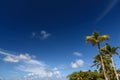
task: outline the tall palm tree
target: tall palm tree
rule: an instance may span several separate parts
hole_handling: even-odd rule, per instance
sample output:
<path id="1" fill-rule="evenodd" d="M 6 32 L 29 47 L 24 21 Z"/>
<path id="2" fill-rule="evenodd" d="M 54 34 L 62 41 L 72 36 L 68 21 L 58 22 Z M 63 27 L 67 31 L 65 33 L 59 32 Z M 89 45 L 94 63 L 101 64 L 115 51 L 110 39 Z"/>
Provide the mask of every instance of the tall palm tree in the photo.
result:
<path id="1" fill-rule="evenodd" d="M 119 55 L 117 51 L 117 49 L 120 47 L 111 47 L 107 42 L 101 50 L 103 52 L 110 57 L 112 66 L 116 77 L 116 80 L 120 80 L 119 79 L 116 69 L 113 58 L 112 57 L 113 54 Z"/>
<path id="2" fill-rule="evenodd" d="M 104 74 L 105 80 L 108 80 L 106 73 L 105 67 L 103 62 L 103 58 L 101 54 L 100 42 L 105 41 L 103 40 L 108 40 L 109 38 L 109 36 L 108 35 L 104 35 L 100 36 L 98 32 L 92 32 L 94 33 L 90 36 L 87 36 L 86 38 L 86 42 L 91 42 L 93 46 L 97 45 L 98 47 L 99 52 L 101 61 L 102 69 Z"/>
<path id="3" fill-rule="evenodd" d="M 102 62 L 101 61 L 101 57 L 100 59 L 101 54 L 97 54 L 94 58 L 93 64 L 94 63 L 91 67 L 92 67 L 96 66 L 97 68 L 100 72 L 100 73 L 104 73 L 103 72 L 101 64 Z M 103 59 L 104 67 L 106 71 L 106 75 L 108 79 L 109 80 L 111 80 L 109 74 L 108 73 L 112 72 L 108 69 L 110 64 L 111 63 L 109 58 L 108 58 L 103 54 L 102 53 L 103 58 L 102 56 Z"/>

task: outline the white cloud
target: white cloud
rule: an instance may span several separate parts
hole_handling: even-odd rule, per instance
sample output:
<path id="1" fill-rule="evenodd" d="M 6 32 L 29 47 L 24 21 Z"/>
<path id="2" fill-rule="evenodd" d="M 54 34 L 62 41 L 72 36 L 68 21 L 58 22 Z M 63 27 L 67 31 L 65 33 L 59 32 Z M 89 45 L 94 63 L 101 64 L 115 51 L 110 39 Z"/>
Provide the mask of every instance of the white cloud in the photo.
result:
<path id="1" fill-rule="evenodd" d="M 20 61 L 14 57 L 10 56 L 6 56 L 3 60 L 7 62 L 12 62 L 15 63 Z"/>
<path id="2" fill-rule="evenodd" d="M 73 55 L 78 56 L 82 56 L 82 54 L 78 52 L 74 52 Z"/>
<path id="3" fill-rule="evenodd" d="M 43 40 L 46 39 L 51 36 L 51 34 L 46 32 L 47 31 L 43 30 L 39 33 L 41 34 L 40 38 Z"/>
<path id="4" fill-rule="evenodd" d="M 29 74 L 25 77 L 30 78 L 31 78 L 35 80 L 36 79 L 41 80 L 45 79 L 44 80 L 52 79 L 52 78 L 56 80 L 61 80 L 62 76 L 61 73 L 57 67 L 51 68 L 48 67 L 48 65 L 40 61 L 33 59 L 30 60 L 22 62 L 24 63 L 18 66 L 17 65 L 17 69 L 18 69 L 24 72 L 28 72 Z"/>
<path id="5" fill-rule="evenodd" d="M 57 69 L 56 67 L 52 69 L 48 68 L 46 64 L 42 62 L 35 60 L 32 60 L 24 62 L 24 64 L 18 66 L 17 69 L 21 70 L 22 71 L 34 74 L 34 76 L 38 76 L 40 78 L 49 78 L 53 77 L 60 78 L 61 76 L 61 74 L 59 70 L 58 71 L 58 67 Z M 32 63 L 31 64 L 31 62 L 32 62 Z"/>
<path id="6" fill-rule="evenodd" d="M 39 77 L 43 77 L 41 78 L 46 77 L 51 77 L 52 76 L 52 72 L 47 68 L 47 65 L 42 62 L 39 62 L 41 61 L 30 59 L 32 60 L 26 61 L 22 64 L 17 67 L 17 69 L 18 69 L 25 72 L 33 73 L 37 75 L 39 75 Z"/>
<path id="7" fill-rule="evenodd" d="M 20 60 L 30 60 L 31 58 L 32 57 L 28 54 L 20 54 L 20 55 L 16 57 Z"/>
<path id="8" fill-rule="evenodd" d="M 7 55 L 3 60 L 7 62 L 13 62 L 14 63 L 19 62 L 24 60 L 27 61 L 25 60 L 30 60 L 31 58 L 32 57 L 28 55 L 30 54 L 19 54 L 21 55 L 16 56 L 18 55 Z"/>
<path id="9" fill-rule="evenodd" d="M 80 60 L 76 60 L 76 61 L 71 63 L 71 67 L 73 68 L 77 68 L 83 66 L 84 62 L 83 60 L 79 59 Z"/>
<path id="10" fill-rule="evenodd" d="M 31 34 L 32 38 L 38 38 L 42 40 L 44 40 L 51 36 L 51 33 L 46 32 L 48 31 L 42 30 L 41 30 L 39 34 L 35 32 L 32 32 L 32 36 Z"/>
<path id="11" fill-rule="evenodd" d="M 30 55 L 26 53 L 27 54 L 14 55 L 9 53 L 11 52 L 7 51 L 1 49 L 0 54 L 4 55 L 6 56 L 2 59 L 7 62 L 9 62 L 17 63 L 17 62 L 25 60 L 30 60 L 31 58 L 31 56 Z M 13 51 L 13 53 L 14 53 L 14 52 Z"/>
<path id="12" fill-rule="evenodd" d="M 59 80 L 67 80 L 66 78 L 61 75 L 61 73 L 57 67 L 51 68 L 49 68 L 49 65 L 45 64 L 45 63 L 35 59 L 31 56 L 28 54 L 13 55 L 13 54 L 2 51 L 0 51 L 0 55 L 1 54 L 5 56 L 5 58 L 3 58 L 3 60 L 9 62 L 13 62 L 19 65 L 16 66 L 15 68 L 20 71 L 27 73 L 29 74 L 27 75 L 25 75 L 24 78 L 28 80 L 28 79 L 31 80 L 46 80 L 50 79 Z M 21 63 L 18 64 L 18 62 L 20 62 L 21 60 Z"/>

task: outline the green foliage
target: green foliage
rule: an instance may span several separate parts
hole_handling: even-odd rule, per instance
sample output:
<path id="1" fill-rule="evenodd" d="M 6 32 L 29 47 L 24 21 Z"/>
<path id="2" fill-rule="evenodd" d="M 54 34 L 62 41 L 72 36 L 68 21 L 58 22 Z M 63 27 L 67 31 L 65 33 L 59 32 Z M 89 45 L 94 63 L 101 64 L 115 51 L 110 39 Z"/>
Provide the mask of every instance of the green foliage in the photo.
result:
<path id="1" fill-rule="evenodd" d="M 103 74 L 102 74 L 95 70 L 96 71 L 92 71 L 88 70 L 89 71 L 83 71 L 75 72 L 69 75 L 68 76 L 69 80 L 104 80 L 104 78 Z"/>

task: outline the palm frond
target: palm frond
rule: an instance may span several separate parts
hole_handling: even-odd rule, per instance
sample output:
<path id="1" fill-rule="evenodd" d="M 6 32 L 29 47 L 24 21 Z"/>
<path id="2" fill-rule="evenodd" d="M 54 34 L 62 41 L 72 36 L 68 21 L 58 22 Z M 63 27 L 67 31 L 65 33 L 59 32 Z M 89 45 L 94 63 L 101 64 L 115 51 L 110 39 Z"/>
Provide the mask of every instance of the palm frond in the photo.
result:
<path id="1" fill-rule="evenodd" d="M 86 39 L 86 43 L 91 42 L 94 47 L 96 45 L 96 41 L 94 37 L 93 39 L 93 36 L 87 36 Z"/>

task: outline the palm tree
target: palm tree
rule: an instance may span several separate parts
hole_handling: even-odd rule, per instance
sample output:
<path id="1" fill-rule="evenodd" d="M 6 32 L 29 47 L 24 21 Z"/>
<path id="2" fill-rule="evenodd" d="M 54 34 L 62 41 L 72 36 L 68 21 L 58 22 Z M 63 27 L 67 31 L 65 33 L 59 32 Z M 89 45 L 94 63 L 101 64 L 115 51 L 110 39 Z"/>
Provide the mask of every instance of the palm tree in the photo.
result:
<path id="1" fill-rule="evenodd" d="M 119 55 L 117 51 L 117 49 L 120 47 L 112 47 L 107 43 L 106 42 L 105 46 L 100 50 L 110 57 L 112 66 L 116 77 L 116 80 L 120 80 L 119 79 L 115 66 L 114 61 L 112 57 L 113 54 Z"/>
<path id="2" fill-rule="evenodd" d="M 90 67 L 92 67 L 96 66 L 98 70 L 99 68 L 100 70 L 101 66 L 100 54 L 96 54 L 98 55 L 94 56 L 94 61 L 93 62 L 94 64 Z"/>
<path id="3" fill-rule="evenodd" d="M 90 36 L 87 36 L 86 39 L 87 44 L 89 42 L 91 42 L 93 46 L 97 45 L 98 47 L 99 52 L 100 56 L 101 63 L 103 72 L 104 74 L 105 80 L 108 80 L 106 73 L 105 67 L 103 62 L 103 58 L 101 54 L 100 42 L 105 41 L 103 40 L 108 40 L 109 38 L 109 36 L 108 35 L 104 35 L 100 36 L 98 32 L 92 32 L 94 33 Z"/>
<path id="4" fill-rule="evenodd" d="M 102 63 L 101 60 L 100 55 L 102 54 L 97 54 L 94 58 L 93 64 L 94 63 L 91 67 L 97 66 L 95 67 L 97 67 L 98 70 L 99 68 L 100 73 L 104 73 L 103 72 L 101 64 Z M 102 53 L 103 58 L 102 56 L 103 59 L 104 67 L 106 71 L 106 75 L 108 79 L 109 80 L 111 80 L 109 74 L 108 73 L 112 72 L 108 69 L 110 65 L 110 59 L 108 58 L 103 54 Z"/>

